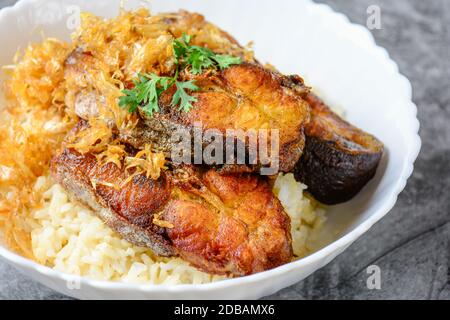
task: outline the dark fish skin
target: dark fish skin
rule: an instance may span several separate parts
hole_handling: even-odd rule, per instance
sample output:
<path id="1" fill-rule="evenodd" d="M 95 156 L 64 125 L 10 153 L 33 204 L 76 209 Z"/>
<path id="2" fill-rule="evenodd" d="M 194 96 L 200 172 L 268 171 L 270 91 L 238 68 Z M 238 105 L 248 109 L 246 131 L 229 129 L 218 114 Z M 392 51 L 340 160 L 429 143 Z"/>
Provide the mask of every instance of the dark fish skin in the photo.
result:
<path id="1" fill-rule="evenodd" d="M 319 201 L 328 205 L 333 205 L 345 202 L 351 199 L 374 177 L 383 153 L 383 144 L 375 137 L 359 129 L 342 119 L 329 108 L 320 98 L 313 94 L 309 94 L 306 98 L 311 108 L 311 122 L 305 127 L 306 143 L 304 153 L 296 166 L 295 173 L 296 178 L 308 186 L 308 191 Z"/>
<path id="2" fill-rule="evenodd" d="M 94 155 L 88 154 L 83 155 L 72 149 L 66 149 L 52 160 L 51 173 L 55 180 L 63 186 L 74 199 L 93 210 L 98 217 L 125 239 L 136 245 L 150 248 L 156 254 L 162 256 L 179 256 L 194 266 L 208 273 L 224 275 L 239 276 L 251 274 L 270 269 L 289 262 L 293 258 L 290 230 L 290 220 L 279 201 L 272 192 L 268 180 L 251 174 L 223 175 L 214 170 L 205 171 L 191 166 L 176 167 L 166 171 L 156 181 L 141 175 L 137 176 L 127 185 L 117 189 L 99 182 L 113 183 L 124 178 L 125 171 L 112 163 L 100 165 Z M 167 228 L 154 225 L 154 218 L 157 213 L 158 219 L 173 225 Z"/>

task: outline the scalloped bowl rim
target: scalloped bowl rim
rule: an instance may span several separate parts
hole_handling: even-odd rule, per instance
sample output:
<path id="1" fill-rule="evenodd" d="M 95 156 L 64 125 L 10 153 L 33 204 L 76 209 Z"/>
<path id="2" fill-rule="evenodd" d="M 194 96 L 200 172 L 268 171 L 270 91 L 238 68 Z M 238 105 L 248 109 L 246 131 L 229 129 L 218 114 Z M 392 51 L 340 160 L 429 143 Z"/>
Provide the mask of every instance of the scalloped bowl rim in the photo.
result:
<path id="1" fill-rule="evenodd" d="M 373 36 L 365 27 L 352 23 L 344 14 L 336 12 L 327 5 L 315 3 L 311 0 L 305 0 L 307 4 L 313 6 L 324 15 L 338 23 L 359 33 L 361 44 L 371 48 L 372 53 L 382 59 L 386 67 L 392 72 L 403 82 L 405 90 L 404 94 L 405 100 L 409 100 L 409 120 L 412 130 L 410 134 L 414 135 L 414 143 L 409 147 L 409 152 L 406 156 L 401 176 L 396 182 L 395 192 L 393 192 L 380 209 L 345 235 L 334 241 L 325 247 L 301 259 L 267 271 L 248 276 L 204 284 L 182 284 L 176 285 L 134 284 L 118 282 L 96 280 L 80 276 L 72 275 L 55 270 L 18 255 L 0 245 L 0 256 L 13 265 L 17 265 L 25 268 L 34 269 L 43 275 L 65 281 L 79 280 L 80 284 L 101 289 L 115 289 L 136 290 L 155 293 L 162 292 L 172 292 L 183 293 L 195 291 L 205 291 L 213 289 L 223 289 L 258 282 L 262 280 L 285 274 L 314 262 L 318 262 L 340 249 L 347 247 L 367 231 L 393 208 L 399 195 L 405 187 L 408 179 L 412 174 L 415 161 L 420 151 L 421 141 L 419 134 L 420 125 L 417 116 L 417 107 L 412 100 L 412 86 L 409 80 L 399 72 L 398 65 L 390 57 L 387 50 L 377 45 Z M 17 12 L 26 6 L 40 0 L 20 0 L 13 6 L 0 10 L 0 21 L 5 15 Z"/>

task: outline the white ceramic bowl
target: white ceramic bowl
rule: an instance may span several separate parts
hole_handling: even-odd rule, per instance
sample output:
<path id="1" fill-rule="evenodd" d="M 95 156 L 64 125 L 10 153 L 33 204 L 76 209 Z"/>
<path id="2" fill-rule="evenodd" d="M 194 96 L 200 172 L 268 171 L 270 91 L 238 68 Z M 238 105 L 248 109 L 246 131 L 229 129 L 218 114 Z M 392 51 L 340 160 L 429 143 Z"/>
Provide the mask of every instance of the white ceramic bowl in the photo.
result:
<path id="1" fill-rule="evenodd" d="M 186 285 L 170 286 L 140 285 L 95 281 L 90 279 L 74 277 L 51 269 L 16 255 L 4 247 L 0 247 L 0 256 L 25 274 L 55 290 L 76 298 L 125 299 L 251 299 L 269 295 L 301 280 L 328 263 L 349 246 L 392 208 L 413 170 L 413 164 L 418 154 L 421 143 L 418 133 L 419 123 L 416 117 L 417 108 L 411 100 L 411 83 L 399 73 L 397 65 L 390 59 L 386 51 L 376 45 L 371 34 L 362 26 L 351 24 L 344 15 L 333 12 L 328 6 L 315 4 L 309 0 L 296 1 L 252 0 L 213 1 L 199 0 L 151 0 L 152 11 L 170 11 L 184 8 L 205 14 L 208 19 L 231 33 L 243 44 L 254 40 L 256 55 L 262 61 L 269 61 L 283 72 L 301 74 L 329 103 L 344 107 L 349 121 L 374 134 L 386 144 L 386 154 L 375 178 L 358 197 L 345 204 L 330 208 L 322 242 L 318 246 L 320 250 L 305 258 L 259 274 L 205 285 Z M 41 30 L 47 36 L 68 39 L 74 21 L 71 15 L 79 9 L 107 17 L 117 15 L 119 8 L 119 0 L 92 1 L 88 0 L 21 0 L 14 7 L 3 9 L 0 13 L 0 65 L 11 63 L 17 48 L 25 48 L 29 42 L 41 39 Z M 82 285 L 76 290 L 69 289 L 76 280 Z M 128 7 L 134 7 L 141 1 L 128 1 Z"/>

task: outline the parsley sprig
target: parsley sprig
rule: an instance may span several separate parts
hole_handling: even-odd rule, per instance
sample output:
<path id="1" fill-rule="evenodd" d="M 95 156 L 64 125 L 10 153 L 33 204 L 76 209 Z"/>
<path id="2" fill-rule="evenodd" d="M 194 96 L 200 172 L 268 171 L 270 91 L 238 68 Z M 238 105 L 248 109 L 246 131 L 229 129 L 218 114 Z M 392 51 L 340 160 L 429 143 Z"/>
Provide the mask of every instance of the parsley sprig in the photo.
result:
<path id="1" fill-rule="evenodd" d="M 227 55 L 216 54 L 208 48 L 190 45 L 191 37 L 183 33 L 183 36 L 173 41 L 173 46 L 174 56 L 177 68 L 174 77 L 169 77 L 159 76 L 153 73 L 147 74 L 140 74 L 137 79 L 133 80 L 134 88 L 121 91 L 125 95 L 119 98 L 119 105 L 123 108 L 127 108 L 130 113 L 135 112 L 140 107 L 148 116 L 152 117 L 155 112 L 159 112 L 159 99 L 162 93 L 174 85 L 176 90 L 172 98 L 171 105 L 174 107 L 179 106 L 179 110 L 189 112 L 193 107 L 192 103 L 196 102 L 197 98 L 190 95 L 188 91 L 197 91 L 201 89 L 195 85 L 194 81 L 177 81 L 180 70 L 185 69 L 189 69 L 192 74 L 197 75 L 208 69 L 218 69 L 223 70 L 233 65 L 242 63 L 241 58 Z"/>

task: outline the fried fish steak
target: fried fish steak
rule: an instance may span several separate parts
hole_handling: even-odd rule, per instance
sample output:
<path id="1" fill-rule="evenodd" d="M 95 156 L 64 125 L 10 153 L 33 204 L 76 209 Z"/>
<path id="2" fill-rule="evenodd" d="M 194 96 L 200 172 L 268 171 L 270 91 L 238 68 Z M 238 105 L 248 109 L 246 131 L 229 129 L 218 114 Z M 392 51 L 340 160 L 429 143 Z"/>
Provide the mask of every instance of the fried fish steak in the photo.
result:
<path id="1" fill-rule="evenodd" d="M 200 123 L 203 131 L 212 130 L 217 131 L 224 135 L 224 142 L 228 129 L 258 132 L 262 130 L 267 130 L 267 141 L 261 136 L 257 136 L 257 146 L 266 145 L 271 146 L 271 135 L 276 131 L 279 138 L 277 145 L 279 150 L 275 150 L 277 160 L 279 164 L 279 171 L 288 172 L 292 170 L 303 152 L 304 144 L 303 126 L 309 121 L 309 107 L 302 97 L 308 91 L 300 77 L 286 77 L 254 63 L 243 63 L 212 74 L 197 76 L 188 75 L 187 79 L 194 80 L 200 91 L 191 93 L 197 100 L 189 112 L 178 111 L 171 106 L 174 88 L 170 89 L 163 94 L 160 100 L 160 106 L 161 112 L 151 117 L 141 114 L 147 126 L 151 128 L 160 127 L 192 131 L 196 123 Z M 259 154 L 255 164 L 257 168 L 267 164 L 272 156 L 269 151 L 266 157 Z M 245 155 L 249 154 L 249 143 L 246 137 L 235 136 L 235 139 L 246 146 Z"/>
<path id="2" fill-rule="evenodd" d="M 257 176 L 249 174 L 235 175 L 222 175 L 213 170 L 203 172 L 193 167 L 186 167 L 168 170 L 156 181 L 139 174 L 126 185 L 119 188 L 112 186 L 124 178 L 125 171 L 112 163 L 101 165 L 92 154 L 83 155 L 72 149 L 66 149 L 52 160 L 51 171 L 54 179 L 64 187 L 72 197 L 93 210 L 104 222 L 124 238 L 137 245 L 148 247 L 161 256 L 180 256 L 194 266 L 208 273 L 226 275 L 239 276 L 251 274 L 279 266 L 290 261 L 293 257 L 290 232 L 290 221 L 278 199 L 273 194 L 267 181 Z M 155 218 L 165 223 L 166 227 L 155 225 Z"/>
<path id="3" fill-rule="evenodd" d="M 163 214 L 164 219 L 173 224 L 173 228 L 167 229 L 167 233 L 180 256 L 202 270 L 210 273 L 221 274 L 232 274 L 236 276 L 248 275 L 270 269 L 291 261 L 293 256 L 290 232 L 290 219 L 285 213 L 279 201 L 273 194 L 267 181 L 257 176 L 248 174 L 220 174 L 214 170 L 210 170 L 202 175 L 201 180 L 187 185 L 184 182 L 180 188 L 182 194 L 170 201 Z"/>
<path id="4" fill-rule="evenodd" d="M 215 73 L 209 73 L 200 76 L 184 75 L 186 80 L 194 80 L 200 91 L 191 93 L 197 100 L 189 112 L 181 111 L 171 105 L 175 88 L 169 89 L 160 99 L 160 112 L 149 117 L 142 111 L 139 123 L 133 128 L 121 129 L 120 139 L 138 149 L 149 143 L 156 149 L 170 156 L 179 143 L 175 138 L 179 132 L 186 132 L 194 140 L 194 128 L 199 125 L 202 132 L 202 147 L 204 148 L 211 142 L 204 133 L 211 129 L 222 135 L 224 157 L 220 164 L 226 163 L 227 147 L 227 130 L 242 130 L 243 135 L 232 135 L 234 147 L 232 153 L 236 155 L 239 143 L 245 146 L 245 166 L 234 163 L 230 166 L 233 172 L 256 171 L 263 167 L 277 168 L 276 172 L 291 172 L 303 152 L 305 142 L 304 127 L 309 120 L 309 106 L 303 98 L 308 91 L 301 78 L 296 76 L 288 77 L 267 69 L 256 63 L 243 63 Z M 82 120 L 98 116 L 100 107 L 104 98 L 89 90 L 88 86 L 80 85 L 80 91 L 72 98 L 75 112 Z M 87 70 L 96 68 L 95 57 L 76 49 L 66 61 L 66 78 L 79 79 L 79 83 L 84 84 Z M 255 147 L 256 158 L 249 160 L 251 144 L 247 134 L 252 130 L 256 135 Z M 257 152 L 262 146 L 267 146 L 268 153 Z M 259 134 L 261 129 L 266 130 L 267 136 Z M 112 119 L 105 120 L 114 125 Z M 194 148 L 190 150 L 193 159 Z M 108 110 L 103 105 L 102 110 Z"/>
<path id="5" fill-rule="evenodd" d="M 296 167 L 295 172 L 296 178 L 308 186 L 308 190 L 316 199 L 325 204 L 332 205 L 348 201 L 356 195 L 374 176 L 383 153 L 384 146 L 378 139 L 343 120 L 328 107 L 319 97 L 311 93 L 306 98 L 311 108 L 311 122 L 305 127 L 306 145 L 304 153 Z"/>

